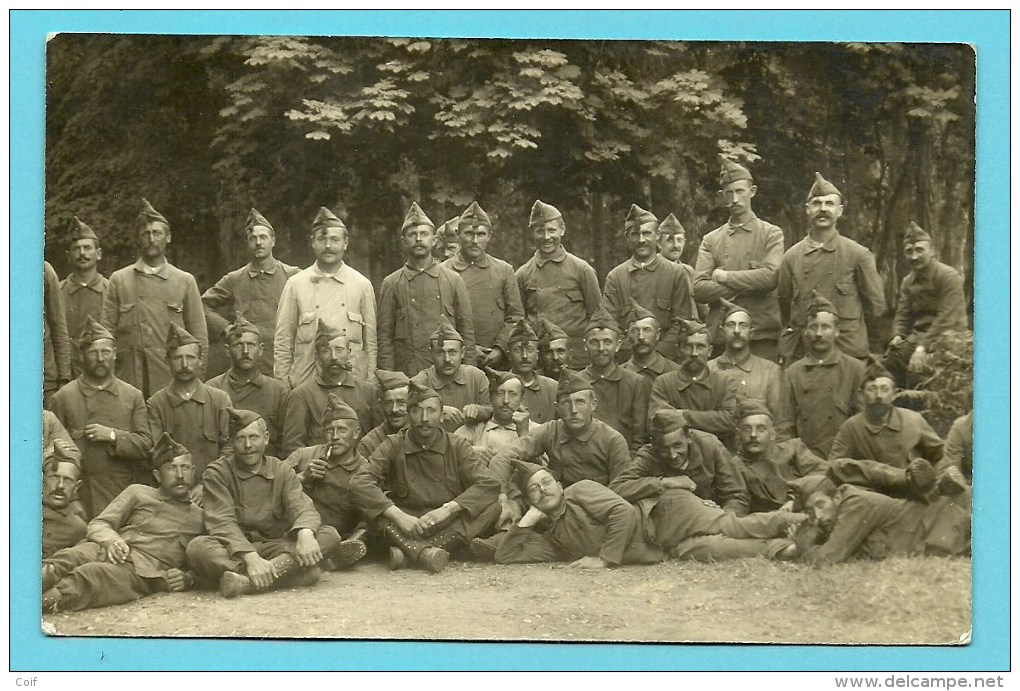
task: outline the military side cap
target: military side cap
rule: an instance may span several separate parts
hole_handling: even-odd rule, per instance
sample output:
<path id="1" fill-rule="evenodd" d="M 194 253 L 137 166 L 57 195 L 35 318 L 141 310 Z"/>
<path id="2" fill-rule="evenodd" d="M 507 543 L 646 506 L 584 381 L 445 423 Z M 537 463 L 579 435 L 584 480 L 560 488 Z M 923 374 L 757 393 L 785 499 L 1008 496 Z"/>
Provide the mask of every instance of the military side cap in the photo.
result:
<path id="1" fill-rule="evenodd" d="M 323 424 L 341 419 L 359 420 L 356 411 L 352 408 L 336 394 L 332 392 L 328 394 L 328 401 L 323 413 L 322 420 Z"/>
<path id="2" fill-rule="evenodd" d="M 247 427 L 257 420 L 262 419 L 261 415 L 253 411 L 228 407 L 227 411 L 229 416 L 228 428 L 231 439 L 241 430 Z"/>
<path id="3" fill-rule="evenodd" d="M 600 304 L 593 314 L 588 324 L 585 329 L 585 333 L 595 329 L 609 329 L 614 331 L 619 335 L 621 332 L 620 326 L 606 308 L 604 304 Z"/>
<path id="4" fill-rule="evenodd" d="M 418 405 L 422 402 L 431 398 L 441 398 L 438 392 L 430 386 L 424 386 L 413 380 L 409 380 L 409 392 L 407 404 L 409 408 Z"/>
<path id="5" fill-rule="evenodd" d="M 463 225 L 467 228 L 476 227 L 486 227 L 491 228 L 491 221 L 488 215 L 476 201 L 473 201 L 469 207 L 461 214 L 458 220 L 459 225 Z"/>
<path id="6" fill-rule="evenodd" d="M 817 292 L 817 290 L 812 290 L 811 298 L 805 311 L 806 317 L 811 317 L 815 316 L 820 312 L 827 312 L 837 316 L 838 314 L 830 301 Z"/>
<path id="7" fill-rule="evenodd" d="M 544 317 L 539 317 L 539 328 L 537 332 L 539 339 L 538 345 L 540 350 L 548 349 L 551 342 L 556 340 L 569 338 L 565 331 L 557 325 Z"/>
<path id="8" fill-rule="evenodd" d="M 381 391 L 386 391 L 408 386 L 409 382 L 408 376 L 403 372 L 394 371 L 382 369 L 377 369 L 375 373 Z"/>
<path id="9" fill-rule="evenodd" d="M 71 463 L 81 469 L 81 459 L 75 455 L 72 449 L 65 448 L 62 444 L 54 443 L 45 450 L 43 457 L 43 465 L 44 471 L 50 464 L 61 463 Z"/>
<path id="10" fill-rule="evenodd" d="M 672 235 L 677 234 L 686 234 L 686 231 L 684 227 L 673 213 L 670 213 L 659 225 L 658 230 L 660 234 Z"/>
<path id="11" fill-rule="evenodd" d="M 703 332 L 707 332 L 707 328 L 706 324 L 696 320 L 690 320 L 679 317 L 674 317 L 673 322 L 677 324 L 679 331 L 679 338 L 684 339 L 690 336 Z"/>
<path id="12" fill-rule="evenodd" d="M 511 346 L 516 343 L 522 343 L 535 342 L 539 341 L 539 337 L 527 319 L 522 318 L 514 324 L 507 338 L 507 345 Z"/>
<path id="13" fill-rule="evenodd" d="M 739 421 L 754 415 L 766 415 L 772 418 L 773 414 L 761 401 L 748 398 L 741 398 L 738 402 L 736 413 L 736 419 Z"/>
<path id="14" fill-rule="evenodd" d="M 459 217 L 454 217 L 441 225 L 436 231 L 437 236 L 444 242 L 449 242 L 457 240 L 457 236 L 459 229 Z"/>
<path id="15" fill-rule="evenodd" d="M 149 456 L 149 461 L 151 468 L 156 469 L 166 463 L 183 456 L 190 456 L 190 452 L 186 447 L 174 440 L 168 432 L 163 432 L 162 436 L 158 439 L 150 451 Z"/>
<path id="16" fill-rule="evenodd" d="M 136 219 L 136 226 L 140 228 L 152 222 L 159 222 L 169 226 L 169 222 L 162 214 L 155 210 L 149 201 L 143 198 L 142 201 L 142 207 Z"/>
<path id="17" fill-rule="evenodd" d="M 904 244 L 912 244 L 917 242 L 926 241 L 931 242 L 932 239 L 929 233 L 913 221 L 911 221 L 904 236 Z"/>
<path id="18" fill-rule="evenodd" d="M 562 215 L 557 208 L 540 200 L 536 200 L 531 210 L 529 221 L 529 227 L 541 226 L 550 221 L 562 218 Z"/>
<path id="19" fill-rule="evenodd" d="M 579 373 L 572 370 L 566 369 L 561 376 L 558 382 L 556 394 L 557 398 L 564 395 L 571 395 L 583 391 L 592 390 L 592 383 L 589 378 Z"/>
<path id="20" fill-rule="evenodd" d="M 324 321 L 326 320 L 319 318 L 317 326 L 314 341 L 314 345 L 315 349 L 319 349 L 328 346 L 329 343 L 336 338 L 347 336 L 344 330 L 331 326 Z"/>
<path id="21" fill-rule="evenodd" d="M 836 490 L 836 485 L 825 473 L 815 473 L 788 481 L 787 485 L 790 491 L 794 495 L 797 505 L 804 506 L 811 495 L 817 492 L 823 492 L 830 495 Z"/>
<path id="22" fill-rule="evenodd" d="M 531 478 L 539 471 L 548 470 L 547 468 L 541 465 L 517 459 L 514 459 L 512 473 L 514 482 L 520 490 L 523 495 L 527 496 L 527 485 Z"/>
<path id="23" fill-rule="evenodd" d="M 262 335 L 258 328 L 239 313 L 235 316 L 235 320 L 224 329 L 224 338 L 228 343 L 234 339 L 239 337 L 246 333 L 251 333 L 257 335 L 262 341 Z"/>
<path id="24" fill-rule="evenodd" d="M 814 197 L 823 196 L 834 194 L 838 195 L 842 198 L 842 194 L 839 189 L 835 187 L 832 183 L 828 181 L 818 172 L 816 172 L 814 182 L 808 194 L 807 199 L 809 200 Z"/>
<path id="25" fill-rule="evenodd" d="M 723 187 L 731 183 L 741 180 L 753 181 L 750 171 L 743 166 L 720 155 L 721 166 L 719 184 Z"/>
<path id="26" fill-rule="evenodd" d="M 73 216 L 68 229 L 66 241 L 68 246 L 73 243 L 80 240 L 89 239 L 95 240 L 98 246 L 99 238 L 91 227 L 80 220 L 77 216 Z"/>
<path id="27" fill-rule="evenodd" d="M 430 337 L 430 341 L 440 343 L 450 340 L 458 341 L 463 343 L 464 340 L 460 333 L 456 330 L 445 314 L 440 314 L 439 317 L 437 327 Z"/>
<path id="28" fill-rule="evenodd" d="M 720 298 L 719 301 L 723 309 L 723 324 L 730 315 L 736 312 L 743 312 L 750 316 L 750 311 L 749 309 L 724 298 Z"/>
<path id="29" fill-rule="evenodd" d="M 342 220 L 338 217 L 329 209 L 325 207 L 320 207 L 312 223 L 312 233 L 315 234 L 316 232 L 330 228 L 340 228 L 347 229 Z"/>
<path id="30" fill-rule="evenodd" d="M 518 375 L 511 372 L 501 371 L 485 366 L 483 370 L 488 379 L 488 392 L 490 396 L 496 392 L 500 386 L 512 379 L 519 379 Z"/>
<path id="31" fill-rule="evenodd" d="M 644 319 L 651 318 L 656 320 L 658 324 L 658 318 L 650 311 L 641 305 L 631 296 L 630 303 L 630 307 L 628 315 L 628 328 L 636 322 Z"/>
<path id="32" fill-rule="evenodd" d="M 168 354 L 180 347 L 192 344 L 199 343 L 198 339 L 182 327 L 172 322 L 169 327 L 166 345 L 166 351 Z"/>
<path id="33" fill-rule="evenodd" d="M 888 371 L 880 360 L 870 354 L 867 360 L 864 374 L 862 380 L 862 385 L 880 378 L 887 378 L 895 382 L 895 379 L 889 371 Z"/>
<path id="34" fill-rule="evenodd" d="M 401 227 L 402 232 L 410 228 L 421 225 L 425 225 L 435 229 L 435 225 L 419 206 L 416 202 L 412 202 L 410 207 L 406 214 Z"/>
<path id="35" fill-rule="evenodd" d="M 97 340 L 106 339 L 114 340 L 114 336 L 108 329 L 98 322 L 90 315 L 89 315 L 77 341 L 79 348 L 83 350 L 91 343 Z"/>
<path id="36" fill-rule="evenodd" d="M 661 437 L 665 435 L 686 429 L 688 425 L 687 419 L 681 411 L 671 408 L 660 408 L 653 413 L 650 423 L 650 431 L 653 436 Z"/>
<path id="37" fill-rule="evenodd" d="M 654 214 L 632 203 L 625 220 L 625 231 L 630 231 L 639 229 L 643 225 L 649 223 L 657 223 L 658 219 Z"/>
<path id="38" fill-rule="evenodd" d="M 245 230 L 246 233 L 251 231 L 256 227 L 265 227 L 275 234 L 275 230 L 269 221 L 255 208 L 251 208 L 246 221 Z"/>

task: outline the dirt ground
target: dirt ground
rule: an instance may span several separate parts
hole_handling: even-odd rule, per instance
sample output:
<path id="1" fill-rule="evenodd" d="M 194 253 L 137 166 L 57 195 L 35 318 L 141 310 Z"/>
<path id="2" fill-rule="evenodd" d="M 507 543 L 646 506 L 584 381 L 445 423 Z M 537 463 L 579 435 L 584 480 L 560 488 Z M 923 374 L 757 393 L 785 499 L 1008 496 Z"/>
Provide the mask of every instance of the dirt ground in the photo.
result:
<path id="1" fill-rule="evenodd" d="M 156 595 L 128 605 L 44 617 L 44 630 L 73 636 L 296 637 L 356 639 L 450 639 L 454 640 L 732 642 L 947 644 L 967 641 L 971 625 L 971 561 L 967 559 L 910 558 L 818 568 L 753 559 L 711 564 L 679 562 L 591 571 L 546 564 L 508 566 L 454 561 L 438 576 L 415 570 L 389 571 L 382 563 L 364 563 L 347 572 L 326 573 L 314 587 L 282 590 L 227 601 L 211 590 Z"/>

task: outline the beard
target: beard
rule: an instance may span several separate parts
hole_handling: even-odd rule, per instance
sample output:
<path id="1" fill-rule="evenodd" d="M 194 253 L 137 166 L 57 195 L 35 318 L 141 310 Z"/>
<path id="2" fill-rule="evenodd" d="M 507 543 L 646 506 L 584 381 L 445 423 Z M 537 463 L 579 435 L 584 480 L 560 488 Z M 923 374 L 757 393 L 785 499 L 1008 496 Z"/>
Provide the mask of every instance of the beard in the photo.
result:
<path id="1" fill-rule="evenodd" d="M 681 364 L 682 371 L 689 376 L 696 376 L 702 373 L 707 368 L 707 363 L 701 359 L 696 357 L 690 357 Z"/>
<path id="2" fill-rule="evenodd" d="M 885 419 L 891 411 L 893 405 L 886 403 L 871 403 L 864 406 L 866 416 L 869 420 L 876 421 L 880 421 Z"/>

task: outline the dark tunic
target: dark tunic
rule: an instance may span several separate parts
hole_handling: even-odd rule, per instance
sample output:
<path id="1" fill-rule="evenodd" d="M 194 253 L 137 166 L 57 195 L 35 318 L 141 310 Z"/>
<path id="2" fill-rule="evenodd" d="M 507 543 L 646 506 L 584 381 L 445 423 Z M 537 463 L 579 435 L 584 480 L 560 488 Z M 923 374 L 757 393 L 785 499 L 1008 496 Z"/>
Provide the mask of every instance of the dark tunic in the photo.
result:
<path id="1" fill-rule="evenodd" d="M 294 469 L 306 493 L 312 500 L 324 524 L 332 526 L 342 535 L 348 534 L 356 528 L 361 518 L 361 513 L 351 495 L 350 486 L 351 480 L 359 468 L 366 463 L 365 458 L 356 453 L 345 462 L 339 462 L 326 458 L 327 468 L 324 477 L 315 480 L 305 472 L 310 462 L 321 457 L 326 445 L 299 448 L 286 459 L 286 463 Z"/>
<path id="2" fill-rule="evenodd" d="M 589 380 L 598 399 L 598 403 L 594 413 L 595 417 L 609 425 L 621 433 L 627 441 L 630 451 L 634 452 L 648 441 L 648 412 L 651 389 L 651 385 L 645 378 L 614 363 L 610 371 L 605 375 L 596 374 L 590 366 L 581 372 Z"/>
<path id="3" fill-rule="evenodd" d="M 495 343 L 500 332 L 504 325 L 523 317 L 524 313 L 520 294 L 513 268 L 509 263 L 487 254 L 473 262 L 466 262 L 459 253 L 443 262 L 442 266 L 459 274 L 464 282 L 469 296 L 476 342 L 480 347 L 489 348 Z"/>
<path id="4" fill-rule="evenodd" d="M 487 419 L 492 413 L 488 392 L 488 380 L 483 371 L 470 364 L 462 364 L 452 379 L 448 381 L 441 381 L 437 373 L 434 365 L 426 368 L 411 378 L 414 382 L 428 388 L 432 388 L 439 394 L 444 406 L 450 406 L 463 410 L 469 403 L 482 407 L 479 416 L 464 420 L 469 423 Z M 444 424 L 447 432 L 454 432 L 460 426 L 451 421 Z"/>
<path id="5" fill-rule="evenodd" d="M 720 372 L 731 378 L 736 386 L 738 397 L 752 399 L 765 405 L 774 416 L 779 414 L 782 377 L 782 369 L 775 363 L 752 354 L 744 363 L 736 364 L 725 352 L 707 363 L 711 370 Z"/>
<path id="6" fill-rule="evenodd" d="M 256 412 L 266 421 L 270 435 L 270 442 L 265 453 L 276 456 L 282 446 L 284 413 L 288 391 L 285 383 L 256 371 L 252 378 L 237 377 L 231 368 L 219 376 L 209 379 L 206 384 L 227 394 L 235 408 Z"/>
<path id="7" fill-rule="evenodd" d="M 943 457 L 937 468 L 940 471 L 950 466 L 957 467 L 968 481 L 972 479 L 973 449 L 973 411 L 972 411 L 954 421 L 947 435 Z"/>
<path id="8" fill-rule="evenodd" d="M 671 328 L 674 318 L 681 317 L 688 319 L 696 317 L 692 312 L 691 283 L 679 265 L 664 259 L 660 255 L 656 255 L 643 266 L 631 258 L 613 268 L 606 277 L 603 304 L 621 326 L 628 323 L 632 299 L 655 315 L 663 334 L 657 349 L 668 357 L 674 357 L 676 352 L 676 337 Z"/>
<path id="9" fill-rule="evenodd" d="M 540 424 L 556 419 L 558 415 L 556 407 L 556 398 L 557 382 L 553 379 L 536 373 L 530 383 L 524 385 L 522 401 L 529 413 L 531 423 Z"/>
<path id="10" fill-rule="evenodd" d="M 735 415 L 737 403 L 737 386 L 727 375 L 709 369 L 698 382 L 693 380 L 679 367 L 656 378 L 652 386 L 649 415 L 661 408 L 672 408 L 685 411 L 685 416 L 690 426 L 696 429 L 712 433 L 725 442 L 731 442 L 735 429 Z"/>
<path id="11" fill-rule="evenodd" d="M 44 561 L 58 551 L 76 544 L 85 538 L 87 523 L 74 512 L 70 505 L 59 511 L 44 504 L 42 508 L 42 557 Z"/>
<path id="12" fill-rule="evenodd" d="M 625 369 L 639 374 L 647 379 L 650 385 L 653 383 L 656 378 L 666 373 L 676 370 L 679 366 L 676 362 L 667 359 L 656 351 L 653 355 L 653 359 L 649 365 L 643 367 L 638 365 L 632 356 L 628 361 L 620 366 Z"/>
<path id="13" fill-rule="evenodd" d="M 906 468 L 912 460 L 919 457 L 927 460 L 934 465 L 941 461 L 945 444 L 918 412 L 893 406 L 888 420 L 878 425 L 870 423 L 862 412 L 847 420 L 840 428 L 831 447 L 829 459 L 847 458 L 879 461 L 897 468 Z"/>
<path id="14" fill-rule="evenodd" d="M 90 316 L 98 323 L 102 319 L 102 305 L 109 283 L 108 279 L 97 273 L 88 284 L 79 283 L 73 276 L 69 276 L 60 282 L 60 286 L 70 344 L 72 375 L 77 377 L 81 372 L 81 354 L 77 344 L 77 340 Z"/>
<path id="15" fill-rule="evenodd" d="M 327 441 L 322 422 L 323 414 L 328 403 L 329 394 L 334 393 L 356 412 L 362 431 L 373 429 L 381 416 L 377 411 L 377 390 L 374 382 L 358 381 L 352 372 L 345 372 L 340 382 L 334 385 L 324 382 L 320 376 L 293 389 L 286 400 L 283 427 L 283 449 L 286 456 L 301 447 L 323 444 Z"/>
<path id="16" fill-rule="evenodd" d="M 943 263 L 933 260 L 925 269 L 908 274 L 901 283 L 896 313 L 893 322 L 892 336 L 900 336 L 916 345 L 930 347 L 935 338 L 946 331 L 967 329 L 967 318 L 962 278 L 956 270 Z"/>
<path id="17" fill-rule="evenodd" d="M 197 474 L 203 473 L 206 466 L 227 450 L 229 445 L 229 416 L 227 410 L 231 405 L 228 394 L 201 382 L 189 400 L 173 392 L 167 387 L 155 393 L 147 402 L 149 427 L 153 439 L 159 439 L 164 432 L 169 432 L 173 439 L 187 448 L 191 453 Z"/>
<path id="18" fill-rule="evenodd" d="M 751 512 L 775 511 L 785 504 L 790 494 L 789 482 L 813 474 L 825 474 L 828 468 L 828 464 L 809 450 L 798 438 L 786 441 L 772 444 L 762 457 L 752 460 L 739 453 L 733 458 L 748 488 Z"/>

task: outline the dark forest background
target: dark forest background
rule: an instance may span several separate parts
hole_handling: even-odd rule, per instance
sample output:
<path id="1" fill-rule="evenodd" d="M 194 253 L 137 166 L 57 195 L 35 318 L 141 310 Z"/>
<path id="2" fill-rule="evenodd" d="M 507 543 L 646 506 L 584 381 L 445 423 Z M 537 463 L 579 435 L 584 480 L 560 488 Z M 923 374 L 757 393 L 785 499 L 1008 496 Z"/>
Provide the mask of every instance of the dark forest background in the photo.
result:
<path id="1" fill-rule="evenodd" d="M 975 75 L 974 51 L 966 45 L 512 40 L 62 34 L 47 43 L 46 256 L 62 276 L 69 271 L 61 238 L 73 213 L 101 235 L 105 255 L 99 268 L 105 275 L 134 260 L 133 220 L 143 195 L 172 222 L 170 260 L 195 275 L 202 290 L 246 260 L 242 228 L 249 208 L 255 206 L 276 226 L 278 258 L 303 267 L 313 261 L 307 235 L 318 206 L 331 207 L 350 227 L 349 263 L 378 284 L 401 263 L 399 225 L 411 201 L 418 201 L 437 225 L 458 214 L 475 198 L 494 219 L 493 253 L 519 267 L 533 251 L 526 223 L 536 197 L 559 207 L 567 220 L 566 248 L 591 262 L 601 278 L 628 255 L 621 235 L 628 206 L 635 202 L 662 217 L 673 211 L 689 231 L 685 260 L 693 263 L 702 236 L 726 220 L 717 196 L 720 152 L 747 165 L 757 179 L 756 213 L 784 228 L 787 248 L 806 235 L 803 201 L 818 170 L 846 195 L 842 232 L 874 250 L 891 305 L 906 267 L 899 239 L 911 219 L 931 232 L 941 260 L 965 272 L 969 299 L 973 282 Z"/>

